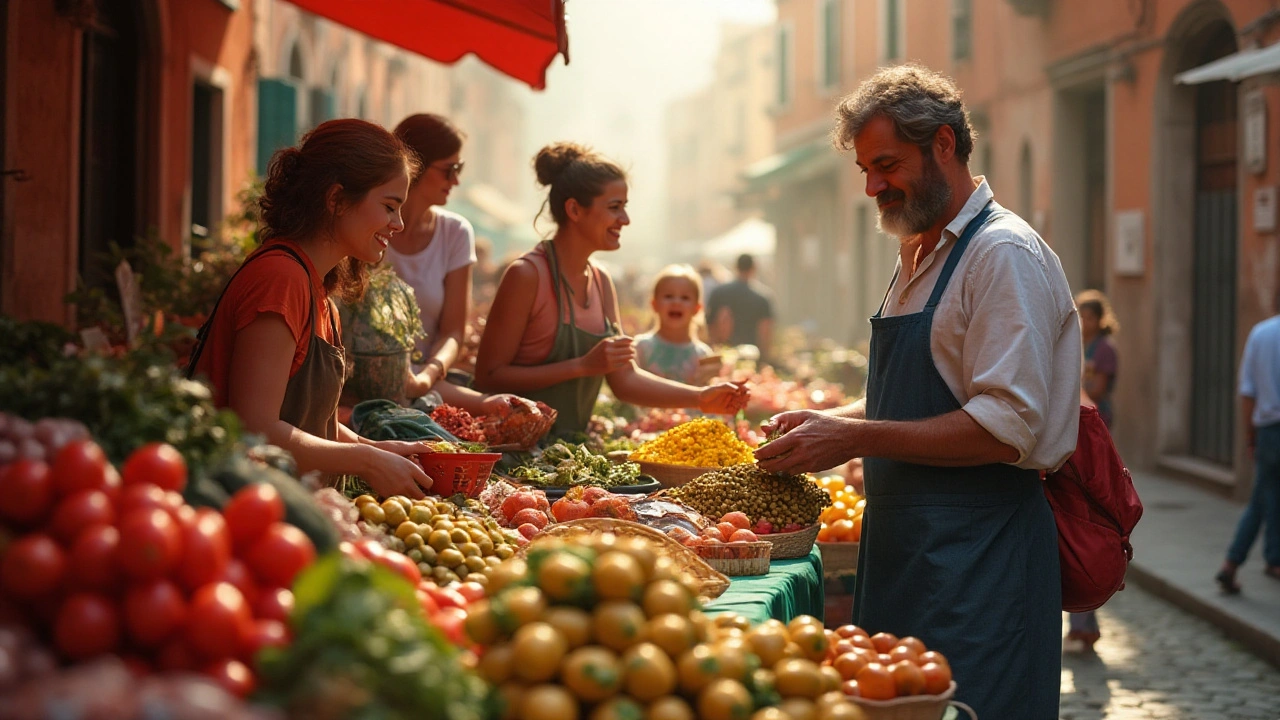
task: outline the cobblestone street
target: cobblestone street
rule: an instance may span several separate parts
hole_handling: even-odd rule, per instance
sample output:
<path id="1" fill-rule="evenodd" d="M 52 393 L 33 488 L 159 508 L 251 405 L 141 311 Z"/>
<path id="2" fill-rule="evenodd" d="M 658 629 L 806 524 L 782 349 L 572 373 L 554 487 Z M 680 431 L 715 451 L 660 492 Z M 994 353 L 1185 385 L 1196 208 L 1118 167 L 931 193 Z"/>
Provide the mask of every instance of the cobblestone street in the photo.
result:
<path id="1" fill-rule="evenodd" d="M 1129 583 L 1126 590 L 1116 595 L 1099 613 L 1102 637 L 1096 647 L 1097 655 L 1066 653 L 1063 658 L 1060 716 L 1063 720 L 1179 719 L 1192 720 L 1280 720 L 1280 670 L 1253 656 L 1204 621 Z"/>

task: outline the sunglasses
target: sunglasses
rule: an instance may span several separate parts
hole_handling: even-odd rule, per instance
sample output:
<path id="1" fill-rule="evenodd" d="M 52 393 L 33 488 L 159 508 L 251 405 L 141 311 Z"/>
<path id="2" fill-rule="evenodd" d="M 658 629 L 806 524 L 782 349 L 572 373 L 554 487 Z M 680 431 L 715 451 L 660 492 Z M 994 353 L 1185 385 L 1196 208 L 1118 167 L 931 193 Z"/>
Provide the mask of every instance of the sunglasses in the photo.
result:
<path id="1" fill-rule="evenodd" d="M 429 166 L 436 169 L 444 173 L 446 179 L 450 181 L 456 180 L 462 172 L 465 166 L 465 162 L 459 162 L 443 166 L 437 165 Z"/>

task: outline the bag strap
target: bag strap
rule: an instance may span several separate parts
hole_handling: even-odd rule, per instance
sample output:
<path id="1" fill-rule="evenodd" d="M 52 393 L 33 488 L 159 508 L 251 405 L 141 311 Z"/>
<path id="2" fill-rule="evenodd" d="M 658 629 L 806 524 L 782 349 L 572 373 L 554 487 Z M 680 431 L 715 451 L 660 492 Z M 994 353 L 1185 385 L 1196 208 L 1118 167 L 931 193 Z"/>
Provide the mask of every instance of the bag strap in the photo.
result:
<path id="1" fill-rule="evenodd" d="M 196 366 L 205 348 L 218 309 L 232 282 L 249 263 L 276 250 L 282 251 L 290 256 L 302 266 L 308 277 L 308 285 L 311 296 L 309 319 L 312 334 L 315 335 L 315 304 L 314 289 L 309 270 L 306 263 L 298 253 L 287 245 L 276 243 L 261 248 L 249 256 L 228 280 L 215 302 L 214 306 L 205 322 L 197 331 L 196 342 L 184 372 L 186 379 L 194 379 Z"/>

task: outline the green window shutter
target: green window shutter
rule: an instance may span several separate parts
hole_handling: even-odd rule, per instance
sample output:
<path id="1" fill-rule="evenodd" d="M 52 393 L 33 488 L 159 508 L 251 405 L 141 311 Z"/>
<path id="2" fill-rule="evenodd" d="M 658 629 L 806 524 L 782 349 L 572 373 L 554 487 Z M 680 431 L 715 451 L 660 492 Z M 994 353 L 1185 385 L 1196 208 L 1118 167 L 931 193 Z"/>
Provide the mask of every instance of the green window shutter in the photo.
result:
<path id="1" fill-rule="evenodd" d="M 297 88 L 290 80 L 261 78 L 258 82 L 258 130 L 257 167 L 259 175 L 265 177 L 270 159 L 277 150 L 294 145 L 297 138 Z"/>
<path id="2" fill-rule="evenodd" d="M 337 116 L 336 99 L 332 92 L 323 88 L 310 88 L 309 93 L 309 129 Z"/>

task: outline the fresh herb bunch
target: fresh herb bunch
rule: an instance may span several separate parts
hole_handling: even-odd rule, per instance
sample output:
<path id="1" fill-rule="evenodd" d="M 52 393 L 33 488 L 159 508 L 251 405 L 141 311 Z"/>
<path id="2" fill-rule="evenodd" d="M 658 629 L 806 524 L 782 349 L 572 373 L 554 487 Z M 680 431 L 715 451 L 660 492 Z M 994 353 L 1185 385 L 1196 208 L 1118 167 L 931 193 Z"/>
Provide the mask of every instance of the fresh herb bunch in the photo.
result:
<path id="1" fill-rule="evenodd" d="M 233 447 L 241 434 L 238 420 L 232 412 L 215 408 L 209 388 L 200 382 L 188 380 L 173 366 L 171 357 L 136 351 L 118 358 L 99 355 L 59 358 L 45 367 L 18 365 L 0 366 L 0 407 L 31 421 L 46 417 L 72 418 L 84 424 L 112 461 L 121 464 L 132 451 L 147 442 L 160 441 L 170 443 L 182 453 L 192 474 L 201 472 Z"/>
<path id="2" fill-rule="evenodd" d="M 411 350 L 418 339 L 425 335 L 416 298 L 411 287 L 398 276 L 388 264 L 380 264 L 371 270 L 368 287 L 362 300 L 358 303 L 342 306 L 341 315 L 344 331 L 349 340 L 351 352 L 361 354 L 388 354 Z"/>
<path id="3" fill-rule="evenodd" d="M 491 688 L 477 675 L 462 665 L 459 650 L 426 622 L 412 588 L 402 577 L 370 563 L 359 564 L 334 553 L 324 557 L 298 577 L 294 586 L 295 608 L 290 620 L 293 639 L 289 646 L 264 650 L 258 657 L 261 687 L 254 699 L 286 710 L 291 717 L 390 720 L 425 718 L 448 718 L 452 720 L 483 720 L 497 716 L 497 699 Z"/>
<path id="4" fill-rule="evenodd" d="M 512 472 L 512 476 L 534 486 L 546 487 L 595 486 L 608 488 L 638 484 L 639 464 L 628 462 L 615 464 L 603 456 L 594 454 L 581 444 L 559 442 L 546 448 L 539 457 L 530 463 L 517 468 Z"/>

